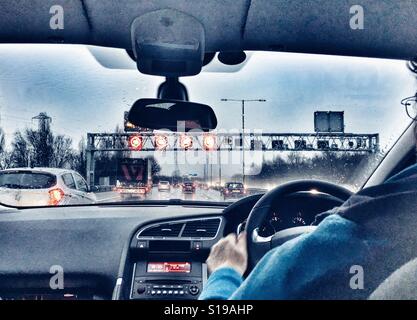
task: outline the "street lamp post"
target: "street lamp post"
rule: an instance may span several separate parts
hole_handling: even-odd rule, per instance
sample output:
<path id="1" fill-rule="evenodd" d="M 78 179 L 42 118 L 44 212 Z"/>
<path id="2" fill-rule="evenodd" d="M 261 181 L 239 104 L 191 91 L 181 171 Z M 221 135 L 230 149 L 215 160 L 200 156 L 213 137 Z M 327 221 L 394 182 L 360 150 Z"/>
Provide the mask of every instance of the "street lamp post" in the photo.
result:
<path id="1" fill-rule="evenodd" d="M 222 102 L 241 102 L 242 124 L 242 181 L 244 185 L 245 183 L 245 148 L 244 144 L 245 124 L 245 103 L 248 102 L 266 102 L 266 100 L 264 99 L 221 99 Z"/>

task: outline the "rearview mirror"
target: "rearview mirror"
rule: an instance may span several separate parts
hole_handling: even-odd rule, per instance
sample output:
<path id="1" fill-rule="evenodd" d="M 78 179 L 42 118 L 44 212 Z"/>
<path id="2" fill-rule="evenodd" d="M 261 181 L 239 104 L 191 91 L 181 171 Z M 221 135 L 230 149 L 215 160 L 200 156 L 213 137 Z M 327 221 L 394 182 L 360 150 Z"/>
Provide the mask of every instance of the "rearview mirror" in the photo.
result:
<path id="1" fill-rule="evenodd" d="M 128 121 L 134 125 L 143 128 L 158 130 L 162 130 L 166 129 L 176 132 L 189 131 L 193 129 L 198 129 L 204 131 L 209 131 L 215 129 L 217 125 L 217 118 L 212 108 L 208 105 L 176 100 L 152 99 L 140 99 L 135 102 L 128 114 Z"/>

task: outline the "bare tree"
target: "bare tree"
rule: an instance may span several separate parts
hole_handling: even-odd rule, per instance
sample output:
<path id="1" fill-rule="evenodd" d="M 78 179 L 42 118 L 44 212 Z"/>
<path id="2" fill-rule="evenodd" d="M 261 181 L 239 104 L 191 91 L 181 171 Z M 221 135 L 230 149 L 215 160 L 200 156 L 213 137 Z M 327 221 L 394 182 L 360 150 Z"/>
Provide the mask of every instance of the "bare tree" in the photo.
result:
<path id="1" fill-rule="evenodd" d="M 20 131 L 18 131 L 14 133 L 14 138 L 11 145 L 10 160 L 11 166 L 14 167 L 25 167 L 29 165 L 30 153 L 29 145 L 24 136 Z"/>
<path id="2" fill-rule="evenodd" d="M 57 135 L 59 136 L 53 137 L 52 152 L 51 158 L 49 162 L 51 167 L 60 168 L 64 168 L 68 167 L 72 164 L 75 153 L 72 147 L 72 139 L 63 135 Z"/>
<path id="3" fill-rule="evenodd" d="M 4 132 L 0 127 L 0 169 L 5 169 L 9 167 L 10 165 L 10 156 L 6 149 L 5 142 L 5 136 Z"/>
<path id="4" fill-rule="evenodd" d="M 74 152 L 74 157 L 73 155 L 72 161 L 71 168 L 79 173 L 84 176 L 86 175 L 86 146 L 85 139 L 83 138 L 79 141 L 78 146 L 78 150 Z"/>
<path id="5" fill-rule="evenodd" d="M 5 136 L 4 132 L 0 127 L 0 154 L 2 154 L 5 150 Z"/>
<path id="6" fill-rule="evenodd" d="M 33 156 L 31 160 L 32 165 L 38 167 L 50 167 L 54 152 L 53 148 L 54 140 L 52 132 L 49 129 L 40 131 L 41 130 L 25 129 L 25 137 L 31 147 Z"/>

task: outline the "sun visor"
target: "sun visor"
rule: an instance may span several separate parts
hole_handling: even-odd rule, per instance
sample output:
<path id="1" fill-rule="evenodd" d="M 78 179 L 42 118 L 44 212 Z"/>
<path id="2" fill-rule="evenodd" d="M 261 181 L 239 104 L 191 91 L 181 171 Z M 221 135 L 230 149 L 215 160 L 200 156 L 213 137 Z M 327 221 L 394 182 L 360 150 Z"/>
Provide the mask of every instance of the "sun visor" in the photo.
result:
<path id="1" fill-rule="evenodd" d="M 160 76 L 171 77 L 191 76 L 200 73 L 203 64 L 205 48 L 205 34 L 203 26 L 197 19 L 185 13 L 171 9 L 163 9 L 144 14 L 133 21 L 131 28 L 132 44 L 137 63 L 137 68 L 141 73 Z"/>

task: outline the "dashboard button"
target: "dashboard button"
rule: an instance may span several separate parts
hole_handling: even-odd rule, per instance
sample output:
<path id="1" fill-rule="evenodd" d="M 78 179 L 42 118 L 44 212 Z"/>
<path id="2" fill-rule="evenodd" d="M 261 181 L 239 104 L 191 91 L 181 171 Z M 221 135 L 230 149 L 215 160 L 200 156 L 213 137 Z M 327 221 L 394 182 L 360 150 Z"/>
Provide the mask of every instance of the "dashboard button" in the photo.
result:
<path id="1" fill-rule="evenodd" d="M 147 249 L 148 247 L 148 242 L 146 241 L 138 241 L 137 244 L 137 248 L 140 249 Z"/>
<path id="2" fill-rule="evenodd" d="M 190 286 L 189 290 L 190 294 L 195 295 L 197 295 L 199 292 L 199 288 L 196 286 Z"/>
<path id="3" fill-rule="evenodd" d="M 203 244 L 199 241 L 194 241 L 192 244 L 192 246 L 193 250 L 198 251 L 201 249 L 202 245 Z"/>
<path id="4" fill-rule="evenodd" d="M 138 294 L 142 294 L 145 293 L 146 289 L 146 286 L 142 285 L 140 285 L 136 288 L 138 289 L 136 290 Z"/>

